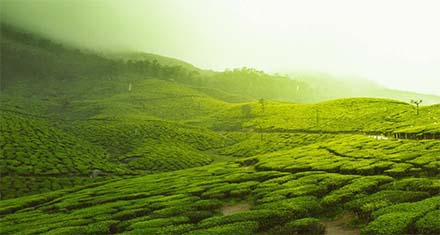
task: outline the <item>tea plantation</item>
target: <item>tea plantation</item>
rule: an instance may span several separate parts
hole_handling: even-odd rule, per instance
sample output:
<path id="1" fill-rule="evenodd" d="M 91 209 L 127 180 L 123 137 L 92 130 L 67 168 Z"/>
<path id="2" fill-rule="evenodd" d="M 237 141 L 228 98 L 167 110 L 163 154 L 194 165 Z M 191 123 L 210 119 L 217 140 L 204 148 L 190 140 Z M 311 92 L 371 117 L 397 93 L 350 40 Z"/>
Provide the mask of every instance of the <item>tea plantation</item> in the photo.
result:
<path id="1" fill-rule="evenodd" d="M 323 234 L 323 228 L 318 218 L 335 215 L 336 212 L 351 211 L 367 225 L 362 230 L 362 234 L 404 234 L 408 233 L 433 234 L 438 232 L 438 224 L 436 214 L 440 205 L 440 179 L 433 177 L 394 177 L 387 175 L 368 175 L 332 173 L 324 171 L 295 171 L 261 170 L 248 167 L 244 159 L 237 162 L 218 163 L 207 166 L 116 181 L 102 184 L 79 187 L 37 195 L 2 201 L 0 213 L 3 215 L 0 221 L 3 234 L 19 233 L 24 234 L 46 233 L 51 234 L 102 234 L 115 233 L 138 234 L 250 234 L 262 232 L 284 234 L 299 231 L 303 234 Z M 227 215 L 222 215 L 222 208 L 227 203 L 243 201 L 250 202 L 252 206 L 249 210 Z"/>
<path id="2" fill-rule="evenodd" d="M 0 234 L 183 234 L 187 235 L 274 234 L 325 234 L 330 221 L 345 220 L 341 229 L 350 229 L 364 235 L 440 234 L 440 105 L 421 106 L 418 110 L 414 105 L 402 101 L 374 98 L 349 98 L 307 104 L 308 89 L 290 93 L 292 87 L 307 86 L 302 82 L 246 68 L 223 72 L 205 71 L 190 65 L 152 55 L 117 59 L 61 45 L 33 35 L 2 27 L 1 39 L 0 136 Z M 278 97 L 277 89 L 303 103 L 269 100 L 264 97 Z"/>

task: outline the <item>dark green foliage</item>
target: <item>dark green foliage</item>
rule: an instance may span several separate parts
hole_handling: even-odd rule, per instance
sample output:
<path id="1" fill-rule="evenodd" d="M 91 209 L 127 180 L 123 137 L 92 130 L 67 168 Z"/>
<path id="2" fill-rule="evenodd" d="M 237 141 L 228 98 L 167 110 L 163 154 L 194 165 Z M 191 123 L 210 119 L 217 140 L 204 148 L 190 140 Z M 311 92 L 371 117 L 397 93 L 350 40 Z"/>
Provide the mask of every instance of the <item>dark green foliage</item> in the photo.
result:
<path id="1" fill-rule="evenodd" d="M 425 214 L 438 209 L 440 205 L 440 196 L 429 198 L 421 201 L 409 203 L 402 203 L 390 206 L 380 209 L 376 211 L 372 214 L 375 220 L 369 224 L 362 230 L 363 234 L 408 234 L 415 231 L 415 222 Z M 435 224 L 435 221 L 430 222 L 429 215 L 424 225 L 428 227 Z"/>
<path id="2" fill-rule="evenodd" d="M 320 207 L 319 202 L 315 197 L 308 196 L 306 197 L 300 197 L 282 200 L 277 201 L 273 202 L 264 203 L 255 207 L 255 209 L 263 209 L 272 211 L 283 214 L 283 219 L 279 219 L 276 221 L 281 222 L 287 220 L 289 220 L 317 215 L 320 213 L 322 208 Z"/>
<path id="3" fill-rule="evenodd" d="M 0 179 L 2 199 L 14 198 L 32 194 L 47 192 L 55 190 L 71 188 L 71 187 L 76 186 L 85 185 L 98 182 L 102 182 L 108 180 L 119 178 L 118 176 L 101 176 L 94 178 L 90 178 L 90 176 L 55 176 L 50 176 L 32 175 L 30 176 L 2 176 Z"/>
<path id="4" fill-rule="evenodd" d="M 218 226 L 206 229 L 195 230 L 188 233 L 185 234 L 187 235 L 228 235 L 232 234 L 241 235 L 251 235 L 256 233 L 258 226 L 258 222 L 248 221 L 246 222 L 240 222 L 228 224 L 220 226 Z"/>
<path id="5" fill-rule="evenodd" d="M 110 227 L 111 225 L 116 223 L 118 221 L 102 221 L 104 222 L 99 222 L 81 226 L 76 226 L 64 227 L 48 231 L 46 234 L 54 235 L 71 234 L 73 235 L 78 234 L 88 234 L 92 235 L 97 234 L 106 234 L 110 233 Z"/>
<path id="6" fill-rule="evenodd" d="M 277 226 L 271 229 L 270 232 L 272 234 L 296 235 L 317 235 L 324 234 L 325 232 L 325 226 L 321 224 L 319 219 L 313 218 L 302 218 L 304 219 L 300 219 L 289 222 L 283 225 Z"/>
<path id="7" fill-rule="evenodd" d="M 1 188 L 2 198 L 6 198 L 17 197 L 40 192 L 45 192 L 104 180 L 116 177 L 125 174 L 130 174 L 130 171 L 124 167 L 108 161 L 108 154 L 101 148 L 65 132 L 58 128 L 51 126 L 47 120 L 17 114 L 10 112 L 3 111 L 0 116 L 1 120 L 1 132 L 0 145 L 2 146 L 0 155 L 1 161 L 0 168 L 2 176 L 0 181 L 3 187 Z M 95 168 L 103 173 L 98 177 L 94 178 L 89 178 Z"/>
<path id="8" fill-rule="evenodd" d="M 363 193 L 370 193 L 376 191 L 379 185 L 388 182 L 392 181 L 392 177 L 382 176 L 369 176 L 367 177 L 357 178 L 350 183 L 339 189 L 332 192 L 323 198 L 322 203 L 325 207 L 329 208 L 333 208 L 337 207 L 350 200 L 358 194 Z"/>
<path id="9" fill-rule="evenodd" d="M 440 208 L 436 209 L 436 210 L 429 212 L 421 218 L 416 222 L 416 233 L 419 234 L 423 235 L 440 234 Z"/>
<path id="10" fill-rule="evenodd" d="M 107 153 L 101 148 L 95 146 L 76 137 L 65 133 L 61 130 L 53 127 L 45 120 L 33 119 L 9 112 L 1 112 L 1 134 L 0 145 L 3 146 L 1 151 L 2 165 L 2 175 L 34 176 L 32 175 L 61 176 L 69 173 L 88 177 L 93 169 L 101 169 L 102 171 L 114 173 L 125 173 L 124 169 L 110 162 L 106 161 L 107 157 Z"/>
<path id="11" fill-rule="evenodd" d="M 394 235 L 409 234 L 410 232 L 411 226 L 414 222 L 417 217 L 417 213 L 403 212 L 393 212 L 379 217 L 362 230 L 362 235 Z"/>
<path id="12" fill-rule="evenodd" d="M 181 234 L 195 229 L 195 225 L 191 224 L 180 224 L 176 225 L 172 225 L 160 227 L 145 227 L 132 230 L 129 231 L 124 233 L 125 234 L 133 235 L 138 234 L 138 235 L 149 234 L 162 235 L 177 234 Z"/>
<path id="13" fill-rule="evenodd" d="M 104 221 L 114 221 L 105 228 L 87 228 L 91 231 L 115 231 L 136 234 L 178 234 L 192 231 L 201 234 L 212 232 L 226 233 L 235 230 L 250 234 L 271 229 L 287 229 L 291 231 L 321 231 L 321 226 L 314 219 L 290 224 L 297 219 L 321 215 L 335 205 L 329 203 L 331 197 L 339 203 L 352 200 L 347 205 L 348 209 L 359 210 L 363 213 L 372 213 L 373 221 L 364 229 L 367 234 L 409 231 L 413 231 L 415 221 L 438 206 L 438 199 L 434 197 L 408 204 L 402 203 L 389 206 L 404 201 L 414 201 L 429 197 L 429 193 L 404 191 L 384 191 L 367 196 L 368 191 L 380 190 L 380 185 L 394 179 L 387 176 L 375 176 L 363 177 L 321 172 L 303 172 L 294 174 L 269 171 L 254 172 L 244 168 L 237 164 L 231 162 L 215 164 L 203 167 L 122 180 L 111 183 L 105 183 L 96 187 L 72 189 L 72 191 L 60 191 L 56 194 L 44 194 L 40 197 L 25 197 L 5 201 L 1 206 L 4 216 L 0 221 L 4 235 L 21 231 L 25 234 L 37 233 L 35 226 L 39 225 L 38 232 L 50 231 L 62 233 L 80 231 L 85 233 L 89 230 L 78 230 L 83 223 L 92 224 Z M 225 216 L 221 215 L 222 206 L 229 200 L 233 191 L 239 189 L 249 189 L 248 193 L 235 195 L 240 201 L 247 198 L 255 202 L 252 209 Z M 219 199 L 203 199 L 207 194 L 224 193 Z M 397 213 L 402 218 L 401 222 L 392 221 L 393 215 Z M 380 229 L 385 223 L 391 230 L 381 231 Z M 314 195 L 310 196 L 289 196 L 302 193 Z M 375 203 L 389 200 L 386 205 Z M 286 190 L 291 190 L 290 194 L 282 194 Z M 66 224 L 77 220 L 79 224 Z M 370 203 L 374 206 L 362 208 Z M 316 191 L 315 187 L 325 189 Z"/>
<path id="14" fill-rule="evenodd" d="M 142 60 L 132 61 L 112 60 L 98 55 L 80 51 L 79 49 L 70 48 L 30 33 L 22 32 L 6 24 L 1 24 L 1 45 L 2 57 L 1 64 L 3 77 L 1 87 L 7 86 L 16 81 L 32 79 L 33 81 L 47 77 L 60 77 L 69 80 L 84 76 L 88 76 L 102 78 L 106 76 L 113 77 L 124 74 L 134 73 L 163 78 L 172 78 L 184 81 L 191 80 L 193 76 L 197 74 L 192 68 L 184 68 L 179 65 L 165 65 L 161 64 L 156 60 Z"/>
<path id="15" fill-rule="evenodd" d="M 188 222 L 190 218 L 181 216 L 179 217 L 172 217 L 149 220 L 144 222 L 138 222 L 131 225 L 130 227 L 134 229 L 141 228 L 150 228 L 167 226 L 175 224 L 179 224 Z"/>
<path id="16" fill-rule="evenodd" d="M 218 216 L 209 218 L 204 220 L 199 223 L 199 226 L 205 228 L 209 227 L 213 227 L 225 224 L 248 221 L 254 221 L 258 222 L 259 230 L 264 230 L 269 228 L 274 225 L 281 223 L 290 217 L 288 211 L 283 211 L 264 209 L 258 210 L 253 210 L 237 213 L 232 215 L 224 216 Z"/>
<path id="17" fill-rule="evenodd" d="M 438 151 L 440 151 L 437 141 L 427 141 L 419 142 L 399 140 L 377 140 L 365 136 L 355 135 L 340 135 L 340 138 L 322 142 L 318 144 L 310 144 L 304 147 L 298 147 L 290 150 L 273 152 L 261 155 L 257 155 L 255 167 L 261 170 L 277 170 L 291 172 L 299 172 L 312 170 L 317 171 L 335 172 L 345 174 L 368 175 L 378 175 L 382 174 L 394 177 L 419 176 L 427 176 L 439 174 L 433 166 L 439 161 Z M 426 162 L 413 162 L 419 158 L 424 158 Z"/>
<path id="18" fill-rule="evenodd" d="M 248 182 L 238 183 L 234 183 L 224 184 L 220 186 L 211 188 L 202 194 L 202 197 L 207 198 L 216 198 L 220 199 L 236 197 L 243 197 L 251 193 L 252 189 L 255 188 L 258 183 L 257 181 L 246 181 Z"/>
<path id="19" fill-rule="evenodd" d="M 407 178 L 399 180 L 398 180 L 388 184 L 384 184 L 382 188 L 387 189 L 392 189 L 410 191 L 421 191 L 429 193 L 432 195 L 438 194 L 440 191 L 440 179 L 424 178 Z"/>
<path id="20" fill-rule="evenodd" d="M 346 207 L 357 212 L 359 216 L 362 216 L 368 218 L 373 211 L 395 204 L 404 202 L 408 202 L 417 201 L 429 197 L 429 193 L 423 192 L 402 191 L 396 190 L 391 191 L 389 190 L 385 190 L 357 199 L 352 201 L 346 204 Z"/>
<path id="21" fill-rule="evenodd" d="M 220 208 L 221 206 L 222 208 L 223 203 L 222 201 L 214 199 L 210 200 L 199 200 L 192 205 L 198 209 L 213 210 Z"/>
<path id="22" fill-rule="evenodd" d="M 385 214 L 398 212 L 413 213 L 420 215 L 440 207 L 440 196 L 436 196 L 421 201 L 415 202 L 402 203 L 390 206 L 379 210 L 374 212 L 373 215 L 374 217 L 378 217 Z"/>

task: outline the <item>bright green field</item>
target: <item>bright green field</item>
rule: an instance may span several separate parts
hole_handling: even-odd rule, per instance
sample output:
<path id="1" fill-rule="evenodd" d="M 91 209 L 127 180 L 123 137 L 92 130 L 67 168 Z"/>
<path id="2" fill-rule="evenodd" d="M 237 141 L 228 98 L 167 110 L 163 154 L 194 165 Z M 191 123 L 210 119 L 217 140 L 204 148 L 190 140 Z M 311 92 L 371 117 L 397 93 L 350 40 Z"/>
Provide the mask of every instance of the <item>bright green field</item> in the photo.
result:
<path id="1" fill-rule="evenodd" d="M 306 86 L 303 82 L 266 74 L 252 69 L 245 69 L 222 72 L 204 71 L 182 62 L 152 55 L 123 57 L 117 60 L 57 44 L 38 37 L 2 28 L 2 74 L 0 100 L 0 193 L 0 234 L 223 234 L 324 234 L 326 222 L 346 217 L 347 228 L 365 235 L 440 234 L 440 125 L 440 105 L 421 106 L 417 115 L 415 106 L 402 101 L 374 98 L 351 98 L 312 103 L 306 103 L 314 93 L 307 88 L 295 93 L 290 89 Z"/>

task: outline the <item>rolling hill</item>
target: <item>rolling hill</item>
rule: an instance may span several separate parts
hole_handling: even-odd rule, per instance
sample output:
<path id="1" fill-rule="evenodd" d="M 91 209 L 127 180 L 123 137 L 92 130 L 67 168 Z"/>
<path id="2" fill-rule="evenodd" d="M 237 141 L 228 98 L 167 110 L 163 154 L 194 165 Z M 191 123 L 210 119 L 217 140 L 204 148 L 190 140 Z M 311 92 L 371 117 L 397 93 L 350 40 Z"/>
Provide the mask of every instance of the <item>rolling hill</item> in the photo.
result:
<path id="1" fill-rule="evenodd" d="M 296 73 L 288 73 L 289 76 L 297 80 L 303 81 L 308 83 L 315 93 L 314 97 L 311 97 L 311 102 L 318 102 L 322 101 L 350 97 L 370 97 L 390 99 L 399 100 L 404 102 L 408 102 L 411 100 L 415 100 L 422 99 L 424 105 L 432 105 L 440 102 L 439 95 L 433 95 L 421 94 L 413 92 L 403 91 L 386 88 L 378 84 L 363 78 L 353 77 L 338 77 L 322 73 L 302 73 L 298 72 Z"/>
<path id="2" fill-rule="evenodd" d="M 1 172 L 0 234 L 259 234 L 324 234 L 326 221 L 344 215 L 364 234 L 437 234 L 440 199 L 440 105 L 421 106 L 417 114 L 415 106 L 402 101 L 377 98 L 349 98 L 321 101 L 328 98 L 311 83 L 247 68 L 222 72 L 202 71 L 184 62 L 154 55 L 141 53 L 105 56 L 59 44 L 39 36 L 2 26 L 1 42 L 0 147 Z"/>
<path id="3" fill-rule="evenodd" d="M 222 130 L 256 132 L 293 132 L 316 133 L 367 133 L 389 135 L 398 130 L 408 128 L 416 129 L 423 126 L 433 130 L 438 128 L 440 116 L 438 105 L 420 107 L 419 114 L 417 116 L 416 107 L 407 103 L 393 100 L 368 98 L 351 98 L 349 99 L 341 99 L 313 104 L 300 104 L 284 102 L 277 102 L 261 101 L 241 104 L 237 104 L 230 108 L 205 118 L 197 120 L 192 120 L 188 122 L 194 125 L 200 125 L 215 130 Z"/>

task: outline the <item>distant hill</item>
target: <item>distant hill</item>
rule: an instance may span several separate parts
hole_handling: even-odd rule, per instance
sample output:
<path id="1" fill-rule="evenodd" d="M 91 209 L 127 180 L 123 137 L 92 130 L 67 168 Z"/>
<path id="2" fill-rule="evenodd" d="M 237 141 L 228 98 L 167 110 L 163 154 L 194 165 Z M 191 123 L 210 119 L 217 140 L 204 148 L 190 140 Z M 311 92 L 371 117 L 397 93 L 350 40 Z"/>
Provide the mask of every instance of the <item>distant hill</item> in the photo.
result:
<path id="1" fill-rule="evenodd" d="M 310 98 L 309 102 L 316 102 L 334 99 L 352 97 L 364 97 L 385 98 L 399 100 L 406 102 L 410 102 L 410 100 L 416 100 L 423 99 L 423 105 L 437 104 L 440 103 L 440 96 L 436 95 L 423 94 L 414 92 L 404 91 L 386 88 L 376 83 L 363 78 L 353 77 L 336 77 L 329 74 L 321 73 L 301 73 L 290 73 L 289 76 L 293 79 L 303 81 L 309 85 L 314 93 Z"/>
<path id="2" fill-rule="evenodd" d="M 152 78 L 177 82 L 201 91 L 207 95 L 228 102 L 252 101 L 261 99 L 268 100 L 288 101 L 302 103 L 311 103 L 339 98 L 358 97 L 370 97 L 395 99 L 408 102 L 412 99 L 423 99 L 422 105 L 440 103 L 440 96 L 422 94 L 388 89 L 366 80 L 360 79 L 345 79 L 324 74 L 302 73 L 295 73 L 288 76 L 273 75 L 250 68 L 233 69 L 222 72 L 216 72 L 200 69 L 186 62 L 176 59 L 148 53 L 132 52 L 105 55 L 60 44 L 43 37 L 16 29 L 6 25 L 1 26 L 1 51 L 2 51 L 0 88 L 3 89 L 13 83 L 42 79 L 60 80 L 64 82 L 80 78 L 97 81 L 102 81 L 103 79 L 129 82 L 127 78 Z"/>
<path id="3" fill-rule="evenodd" d="M 340 99 L 311 104 L 298 104 L 287 102 L 253 102 L 238 104 L 213 115 L 197 121 L 192 122 L 193 125 L 201 125 L 216 130 L 243 131 L 260 133 L 259 132 L 269 133 L 273 132 L 296 133 L 324 133 L 328 132 L 333 133 L 391 133 L 396 130 L 410 127 L 425 126 L 433 130 L 440 127 L 440 112 L 439 105 L 435 105 L 420 107 L 418 116 L 415 106 L 404 102 L 389 99 L 369 98 L 345 98 Z"/>
<path id="4" fill-rule="evenodd" d="M 113 53 L 105 54 L 108 58 L 115 59 L 120 59 L 126 61 L 130 60 L 135 61 L 141 61 L 146 60 L 150 61 L 157 60 L 157 62 L 163 65 L 170 66 L 180 66 L 184 68 L 184 69 L 196 71 L 200 72 L 201 70 L 202 69 L 198 68 L 191 64 L 181 60 L 169 57 L 159 55 L 150 53 L 140 52 L 129 52 L 125 53 Z"/>

